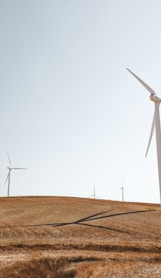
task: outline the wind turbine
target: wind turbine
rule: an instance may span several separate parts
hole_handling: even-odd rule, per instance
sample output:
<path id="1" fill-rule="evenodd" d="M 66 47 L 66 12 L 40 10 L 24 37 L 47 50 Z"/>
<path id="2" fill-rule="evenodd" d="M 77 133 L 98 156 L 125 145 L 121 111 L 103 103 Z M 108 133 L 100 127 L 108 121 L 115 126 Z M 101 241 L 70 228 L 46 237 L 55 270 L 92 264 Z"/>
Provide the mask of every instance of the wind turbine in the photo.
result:
<path id="1" fill-rule="evenodd" d="M 159 181 L 160 195 L 160 206 L 161 204 L 161 132 L 160 121 L 159 106 L 161 102 L 161 99 L 156 95 L 155 91 L 135 74 L 129 69 L 127 67 L 127 69 L 142 85 L 149 91 L 150 95 L 150 100 L 154 102 L 154 113 L 151 130 L 147 149 L 145 157 L 147 155 L 150 145 L 154 130 L 155 127 L 156 135 L 156 144 L 157 152 L 158 170 Z"/>
<path id="2" fill-rule="evenodd" d="M 95 191 L 95 184 L 94 186 L 94 194 L 93 194 L 88 198 L 91 198 L 98 199 L 96 198 L 100 199 L 95 193 L 96 189 Z"/>
<path id="3" fill-rule="evenodd" d="M 6 178 L 5 183 L 6 184 L 8 180 L 8 186 L 7 195 L 9 198 L 10 192 L 10 185 L 11 171 L 14 170 L 24 170 L 27 168 L 22 168 L 12 167 L 11 165 L 11 161 L 9 156 L 8 153 L 7 153 L 9 164 L 8 168 L 7 166 L 8 172 L 8 174 Z"/>

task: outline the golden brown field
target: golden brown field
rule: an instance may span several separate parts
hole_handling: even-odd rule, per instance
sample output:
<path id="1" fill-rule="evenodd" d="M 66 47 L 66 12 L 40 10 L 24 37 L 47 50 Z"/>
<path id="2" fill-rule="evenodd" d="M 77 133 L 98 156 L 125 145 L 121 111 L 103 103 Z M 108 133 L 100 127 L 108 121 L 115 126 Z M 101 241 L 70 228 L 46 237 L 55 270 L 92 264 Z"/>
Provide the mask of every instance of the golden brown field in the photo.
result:
<path id="1" fill-rule="evenodd" d="M 159 205 L 151 204 L 131 203 L 100 200 L 81 198 L 59 197 L 16 197 L 4 198 L 0 197 L 0 278 L 16 278 L 20 277 L 29 278 L 70 278 L 74 277 L 81 278 L 92 277 L 90 278 L 121 277 L 161 277 L 161 210 Z"/>

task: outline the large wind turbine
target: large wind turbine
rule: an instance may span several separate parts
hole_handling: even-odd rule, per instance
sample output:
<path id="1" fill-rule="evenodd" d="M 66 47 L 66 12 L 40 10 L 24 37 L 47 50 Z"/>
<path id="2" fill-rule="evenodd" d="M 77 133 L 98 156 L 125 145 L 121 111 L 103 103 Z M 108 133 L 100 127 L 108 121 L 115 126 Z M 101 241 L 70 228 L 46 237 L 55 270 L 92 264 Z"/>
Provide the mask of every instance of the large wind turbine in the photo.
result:
<path id="1" fill-rule="evenodd" d="M 161 134 L 160 121 L 159 106 L 161 102 L 161 100 L 156 94 L 154 90 L 152 89 L 142 80 L 135 74 L 129 69 L 127 69 L 145 88 L 149 91 L 150 95 L 150 100 L 154 102 L 154 115 L 151 130 L 150 136 L 147 149 L 146 154 L 147 155 L 150 145 L 154 130 L 155 127 L 156 135 L 156 143 L 157 151 L 158 169 L 159 182 L 160 192 L 160 205 L 161 203 Z"/>
<path id="2" fill-rule="evenodd" d="M 27 168 L 22 168 L 12 167 L 11 165 L 11 161 L 9 156 L 7 153 L 9 164 L 8 168 L 7 166 L 8 172 L 8 174 L 6 178 L 5 183 L 6 184 L 8 180 L 8 186 L 7 195 L 9 198 L 10 194 L 10 183 L 11 171 L 14 170 L 24 170 Z"/>

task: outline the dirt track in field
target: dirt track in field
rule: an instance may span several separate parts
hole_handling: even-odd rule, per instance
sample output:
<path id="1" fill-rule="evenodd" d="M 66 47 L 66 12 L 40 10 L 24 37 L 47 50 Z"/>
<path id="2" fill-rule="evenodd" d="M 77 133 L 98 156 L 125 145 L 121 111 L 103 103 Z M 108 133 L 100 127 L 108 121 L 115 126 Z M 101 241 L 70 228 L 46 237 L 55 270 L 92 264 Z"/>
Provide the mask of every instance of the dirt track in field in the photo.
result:
<path id="1" fill-rule="evenodd" d="M 161 210 L 159 205 L 152 204 L 130 203 L 80 198 L 60 197 L 11 197 L 9 198 L 0 198 L 0 278 L 37 277 L 56 278 L 79 277 L 77 278 L 96 277 L 161 277 Z"/>

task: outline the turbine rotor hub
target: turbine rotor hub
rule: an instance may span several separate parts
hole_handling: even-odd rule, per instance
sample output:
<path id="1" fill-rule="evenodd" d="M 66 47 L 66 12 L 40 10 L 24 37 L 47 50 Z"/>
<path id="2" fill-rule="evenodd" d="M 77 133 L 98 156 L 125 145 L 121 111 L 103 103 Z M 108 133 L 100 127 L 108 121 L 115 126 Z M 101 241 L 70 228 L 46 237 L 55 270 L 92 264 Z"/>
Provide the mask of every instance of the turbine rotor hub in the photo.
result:
<path id="1" fill-rule="evenodd" d="M 161 99 L 155 95 L 153 94 L 152 93 L 150 97 L 151 101 L 160 103 L 161 101 Z"/>

